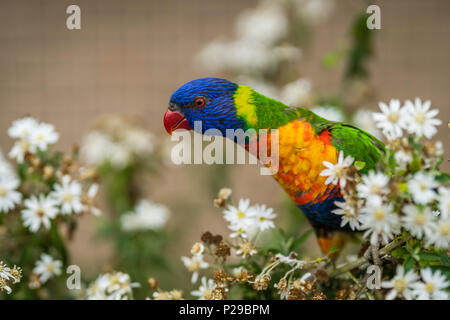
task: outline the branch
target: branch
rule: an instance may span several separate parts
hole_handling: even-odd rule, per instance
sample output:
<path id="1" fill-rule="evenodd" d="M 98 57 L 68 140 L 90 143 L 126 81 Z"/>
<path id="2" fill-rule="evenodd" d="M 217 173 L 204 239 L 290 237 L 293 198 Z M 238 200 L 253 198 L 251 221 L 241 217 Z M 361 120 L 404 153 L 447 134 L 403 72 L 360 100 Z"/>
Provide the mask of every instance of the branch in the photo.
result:
<path id="1" fill-rule="evenodd" d="M 358 259 L 352 262 L 350 262 L 340 267 L 335 269 L 330 273 L 330 277 L 334 277 L 343 273 L 345 273 L 353 269 L 363 265 L 369 262 L 369 260 L 363 256 Z M 395 239 L 379 250 L 380 259 L 384 259 L 386 255 L 387 255 L 392 251 L 400 246 L 412 238 L 409 234 L 408 236 L 403 236 Z"/>

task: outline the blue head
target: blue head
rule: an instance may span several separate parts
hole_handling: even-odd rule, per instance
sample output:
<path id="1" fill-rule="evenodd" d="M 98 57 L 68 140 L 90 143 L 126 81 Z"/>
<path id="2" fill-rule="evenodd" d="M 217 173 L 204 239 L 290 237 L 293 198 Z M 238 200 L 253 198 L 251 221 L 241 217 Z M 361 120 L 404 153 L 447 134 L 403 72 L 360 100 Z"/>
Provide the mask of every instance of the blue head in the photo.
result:
<path id="1" fill-rule="evenodd" d="M 194 128 L 194 121 L 201 121 L 202 125 L 202 133 L 209 129 L 219 129 L 224 136 L 227 129 L 234 129 L 243 128 L 244 124 L 242 120 L 237 117 L 234 99 L 234 93 L 239 86 L 225 79 L 215 78 L 200 78 L 186 83 L 174 92 L 171 97 L 168 109 L 164 118 L 164 125 L 169 133 L 179 128 L 189 129 Z"/>

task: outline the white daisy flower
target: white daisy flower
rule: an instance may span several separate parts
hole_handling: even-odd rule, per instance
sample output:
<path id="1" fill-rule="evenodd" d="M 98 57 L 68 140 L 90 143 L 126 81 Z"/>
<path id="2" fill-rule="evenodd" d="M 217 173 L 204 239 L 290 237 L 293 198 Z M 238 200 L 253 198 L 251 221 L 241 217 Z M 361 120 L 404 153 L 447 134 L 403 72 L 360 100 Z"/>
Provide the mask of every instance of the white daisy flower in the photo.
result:
<path id="1" fill-rule="evenodd" d="M 249 227 L 249 223 L 246 221 L 243 222 L 233 223 L 228 226 L 228 228 L 232 231 L 234 231 L 230 234 L 230 238 L 234 238 L 239 237 L 244 238 L 248 238 L 248 234 L 247 234 Z"/>
<path id="2" fill-rule="evenodd" d="M 249 220 L 249 219 L 253 213 L 253 209 L 250 205 L 250 200 L 248 199 L 240 199 L 239 202 L 238 207 L 236 207 L 229 205 L 227 209 L 223 211 L 224 217 L 224 219 L 233 224 L 241 223 Z"/>
<path id="3" fill-rule="evenodd" d="M 408 183 L 408 190 L 412 195 L 415 202 L 421 204 L 426 204 L 435 199 L 436 194 L 433 189 L 438 187 L 437 183 L 431 175 L 426 173 L 421 172 L 417 172 L 413 177 Z"/>
<path id="4" fill-rule="evenodd" d="M 165 226 L 169 218 L 170 214 L 169 210 L 166 206 L 159 204 L 155 203 L 152 201 L 144 199 L 145 200 L 140 200 L 136 206 L 134 211 L 122 215 L 121 220 L 121 225 L 123 230 L 128 231 L 153 230 L 159 230 Z"/>
<path id="5" fill-rule="evenodd" d="M 344 121 L 344 117 L 342 113 L 339 109 L 331 107 L 332 106 L 316 106 L 312 108 L 311 107 L 311 111 L 321 117 L 331 121 L 340 122 Z"/>
<path id="6" fill-rule="evenodd" d="M 440 187 L 439 190 L 438 202 L 439 201 L 440 216 L 445 219 L 449 217 L 450 207 L 450 192 L 448 188 L 444 187 Z"/>
<path id="7" fill-rule="evenodd" d="M 422 238 L 424 235 L 428 237 L 432 235 L 433 231 L 433 219 L 434 217 L 430 208 L 426 207 L 422 212 L 414 205 L 405 205 L 403 209 L 403 213 L 405 213 L 405 216 L 401 217 L 401 221 L 404 227 L 411 232 L 412 235 L 417 238 Z"/>
<path id="8" fill-rule="evenodd" d="M 414 297 L 413 292 L 414 287 L 419 279 L 419 277 L 412 269 L 406 273 L 404 267 L 399 265 L 396 270 L 396 274 L 391 280 L 382 282 L 381 285 L 384 288 L 391 289 L 386 296 L 386 300 L 392 300 L 399 296 L 411 301 Z"/>
<path id="9" fill-rule="evenodd" d="M 31 144 L 27 139 L 22 139 L 17 141 L 16 141 L 9 153 L 8 155 L 11 159 L 15 159 L 18 163 L 22 163 L 24 161 L 25 155 L 27 152 L 33 154 L 35 153 L 37 149 L 35 145 Z"/>
<path id="10" fill-rule="evenodd" d="M 382 102 L 379 103 L 379 106 L 382 112 L 380 113 L 373 113 L 373 118 L 376 122 L 376 126 L 381 129 L 387 138 L 391 140 L 398 138 L 402 136 L 402 129 L 405 126 L 404 121 L 404 108 L 401 108 L 401 104 L 399 100 L 393 99 L 389 101 L 389 106 Z"/>
<path id="11" fill-rule="evenodd" d="M 0 148 L 0 177 L 2 177 L 4 179 L 17 179 L 17 176 L 13 168 L 9 162 L 4 158 L 2 150 Z"/>
<path id="12" fill-rule="evenodd" d="M 244 274 L 242 273 L 248 273 L 247 269 L 243 267 L 236 267 L 238 268 L 233 268 L 232 270 L 232 274 L 235 278 L 239 278 L 240 277 Z"/>
<path id="13" fill-rule="evenodd" d="M 394 157 L 395 160 L 397 165 L 401 168 L 404 169 L 412 162 L 413 158 L 411 153 L 410 152 L 406 152 L 402 150 L 398 150 L 400 151 L 395 152 Z"/>
<path id="14" fill-rule="evenodd" d="M 405 103 L 405 114 L 407 117 L 406 122 L 409 133 L 413 133 L 419 136 L 424 136 L 429 139 L 437 132 L 436 126 L 440 125 L 442 123 L 441 120 L 434 118 L 439 112 L 437 109 L 429 110 L 431 103 L 430 99 L 426 101 L 422 104 L 421 98 L 416 98 L 414 103 L 408 99 Z"/>
<path id="15" fill-rule="evenodd" d="M 445 275 L 442 275 L 440 271 L 433 273 L 430 268 L 426 268 L 421 270 L 421 276 L 424 282 L 418 282 L 413 285 L 414 289 L 413 293 L 418 300 L 448 300 L 449 298 L 448 293 L 444 290 L 449 286 L 449 282 L 446 279 Z"/>
<path id="16" fill-rule="evenodd" d="M 335 185 L 339 183 L 341 187 L 345 187 L 346 183 L 347 168 L 353 164 L 354 160 L 353 156 L 348 156 L 344 158 L 344 152 L 340 150 L 337 163 L 333 164 L 327 161 L 322 162 L 327 169 L 324 169 L 320 174 L 320 176 L 328 176 L 325 182 L 326 186 L 331 183 Z"/>
<path id="17" fill-rule="evenodd" d="M 40 123 L 30 134 L 29 140 L 32 145 L 34 145 L 42 151 L 47 150 L 48 145 L 53 144 L 57 142 L 59 138 L 59 134 L 55 130 L 53 125 L 46 123 Z"/>
<path id="18" fill-rule="evenodd" d="M 264 205 L 257 205 L 253 207 L 252 220 L 255 222 L 255 226 L 261 231 L 263 231 L 267 229 L 275 228 L 275 223 L 271 220 L 274 219 L 277 215 L 273 212 L 273 208 L 269 208 Z"/>
<path id="19" fill-rule="evenodd" d="M 432 225 L 432 232 L 427 236 L 428 240 L 426 244 L 427 246 L 432 245 L 436 247 L 444 249 L 448 249 L 450 244 L 450 218 L 448 217 L 446 218 L 442 217 Z"/>
<path id="20" fill-rule="evenodd" d="M 107 274 L 108 285 L 106 289 L 107 294 L 112 295 L 112 294 L 122 296 L 132 293 L 132 288 L 139 287 L 139 283 L 132 283 L 129 275 L 125 273 L 121 272 L 115 272 Z"/>
<path id="21" fill-rule="evenodd" d="M 216 285 L 213 279 L 207 279 L 206 277 L 202 277 L 201 280 L 201 284 L 199 288 L 197 290 L 191 291 L 191 295 L 196 297 L 200 300 L 205 300 L 211 297 L 213 289 L 214 290 L 216 286 Z"/>
<path id="22" fill-rule="evenodd" d="M 6 213 L 10 210 L 14 208 L 16 204 L 20 203 L 22 198 L 22 194 L 16 190 L 20 183 L 17 179 L 13 178 L 9 178 L 2 179 L 0 176 L 0 212 Z"/>
<path id="23" fill-rule="evenodd" d="M 183 256 L 182 255 L 181 259 L 188 271 L 193 273 L 192 275 L 191 282 L 193 283 L 197 282 L 198 278 L 199 272 L 201 269 L 205 269 L 209 267 L 209 264 L 203 260 L 203 256 L 201 255 L 195 255 L 190 258 Z"/>
<path id="24" fill-rule="evenodd" d="M 361 209 L 362 214 L 361 219 L 362 225 L 361 230 L 367 230 L 364 235 L 366 237 L 370 236 L 370 241 L 372 245 L 376 245 L 380 237 L 382 242 L 383 243 L 387 243 L 396 234 L 400 232 L 399 217 L 394 213 L 391 205 L 382 205 L 380 206 L 367 206 Z"/>
<path id="25" fill-rule="evenodd" d="M 361 215 L 358 214 L 353 207 L 348 205 L 345 201 L 335 201 L 334 203 L 338 208 L 334 210 L 332 210 L 332 213 L 343 216 L 341 218 L 341 222 L 340 227 L 344 227 L 346 224 L 350 224 L 349 225 L 352 230 L 360 230 L 361 219 Z"/>
<path id="26" fill-rule="evenodd" d="M 309 80 L 302 78 L 289 83 L 285 85 L 282 91 L 281 96 L 281 100 L 285 103 L 290 106 L 301 106 L 305 104 L 309 99 L 311 92 L 311 84 Z"/>
<path id="27" fill-rule="evenodd" d="M 51 278 L 54 276 L 59 276 L 62 272 L 62 262 L 58 260 L 54 260 L 50 255 L 43 253 L 41 255 L 40 260 L 36 261 L 35 267 L 32 272 L 39 276 L 40 276 L 40 282 L 43 284 L 47 282 Z"/>
<path id="28" fill-rule="evenodd" d="M 57 215 L 58 211 L 56 204 L 54 200 L 41 194 L 38 198 L 34 195 L 24 201 L 25 209 L 21 210 L 21 214 L 23 221 L 24 225 L 28 227 L 32 232 L 36 232 L 43 225 L 46 229 L 50 229 L 50 219 L 52 219 Z"/>
<path id="29" fill-rule="evenodd" d="M 388 186 L 389 180 L 388 176 L 380 172 L 370 171 L 368 175 L 364 175 L 361 182 L 357 186 L 358 195 L 362 198 L 366 198 L 370 202 L 374 202 L 380 204 L 382 200 L 374 200 L 379 199 L 381 195 L 387 194 L 389 190 L 387 186 Z"/>
<path id="30" fill-rule="evenodd" d="M 62 177 L 62 184 L 57 184 L 54 186 L 54 190 L 49 196 L 57 202 L 61 207 L 61 214 L 66 215 L 73 213 L 79 213 L 83 211 L 84 207 L 81 202 L 81 198 L 82 188 L 81 184 L 75 181 L 71 181 L 71 178 L 68 174 Z"/>
<path id="31" fill-rule="evenodd" d="M 11 138 L 18 139 L 28 139 L 31 133 L 38 127 L 38 123 L 36 119 L 30 117 L 26 117 L 13 121 L 13 122 L 12 126 L 8 129 L 8 134 Z"/>

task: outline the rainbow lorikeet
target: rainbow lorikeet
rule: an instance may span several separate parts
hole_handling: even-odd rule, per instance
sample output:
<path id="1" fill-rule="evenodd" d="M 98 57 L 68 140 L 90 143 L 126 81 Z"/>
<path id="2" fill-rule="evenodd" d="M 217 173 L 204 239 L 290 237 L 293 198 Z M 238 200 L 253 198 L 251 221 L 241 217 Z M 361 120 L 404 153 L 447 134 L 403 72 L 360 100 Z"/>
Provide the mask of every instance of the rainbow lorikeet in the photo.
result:
<path id="1" fill-rule="evenodd" d="M 327 161 L 333 164 L 337 163 L 340 151 L 365 164 L 361 172 L 365 173 L 374 168 L 384 150 L 383 143 L 371 135 L 360 129 L 345 123 L 329 121 L 304 108 L 294 108 L 258 93 L 250 87 L 236 84 L 224 79 L 216 78 L 203 78 L 187 82 L 172 94 L 168 109 L 164 116 L 164 124 L 167 131 L 171 134 L 174 130 L 194 128 L 194 121 L 202 121 L 202 134 L 209 129 L 218 129 L 226 137 L 226 129 L 278 129 L 279 149 L 279 170 L 273 176 L 306 216 L 316 232 L 321 250 L 327 253 L 332 246 L 342 247 L 346 233 L 352 231 L 348 224 L 341 228 L 341 216 L 331 212 L 336 208 L 334 203 L 343 199 L 339 183 L 325 185 L 326 177 L 319 175 L 325 168 L 323 161 Z"/>

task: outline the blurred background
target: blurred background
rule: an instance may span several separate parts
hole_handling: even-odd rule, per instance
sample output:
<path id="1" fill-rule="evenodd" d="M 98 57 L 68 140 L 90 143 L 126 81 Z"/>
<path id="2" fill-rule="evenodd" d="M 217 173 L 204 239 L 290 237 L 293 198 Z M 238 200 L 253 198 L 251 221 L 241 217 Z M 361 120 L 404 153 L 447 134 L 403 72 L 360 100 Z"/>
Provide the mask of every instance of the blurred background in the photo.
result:
<path id="1" fill-rule="evenodd" d="M 220 210 L 213 207 L 212 202 L 220 187 L 232 187 L 234 199 L 250 198 L 253 203 L 263 203 L 274 208 L 278 214 L 277 225 L 287 226 L 286 197 L 277 183 L 269 177 L 260 175 L 258 166 L 175 166 L 170 163 L 168 151 L 173 144 L 164 130 L 162 119 L 171 93 L 185 82 L 199 77 L 210 76 L 226 77 L 234 81 L 253 85 L 257 79 L 267 95 L 282 97 L 279 88 L 300 76 L 308 81 L 317 97 L 336 92 L 346 95 L 341 86 L 349 70 L 344 55 L 351 50 L 355 36 L 351 31 L 356 17 L 363 13 L 369 4 L 375 3 L 381 7 L 381 30 L 372 31 L 370 58 L 366 61 L 367 73 L 361 90 L 369 91 L 369 98 L 364 100 L 364 109 L 377 110 L 377 102 L 397 98 L 402 100 L 416 98 L 431 99 L 434 107 L 440 110 L 441 127 L 436 138 L 443 141 L 447 160 L 450 152 L 447 125 L 450 115 L 450 92 L 448 77 L 450 73 L 450 25 L 448 17 L 450 2 L 444 0 L 350 1 L 300 1 L 309 14 L 298 27 L 300 42 L 282 43 L 288 57 L 278 73 L 265 70 L 259 73 L 231 64 L 222 67 L 215 59 L 223 44 L 232 42 L 246 26 L 238 21 L 252 21 L 248 10 L 263 6 L 261 1 L 176 0 L 144 1 L 88 0 L 84 1 L 46 0 L 1 0 L 0 5 L 0 147 L 6 155 L 13 143 L 6 133 L 13 120 L 28 115 L 53 124 L 61 136 L 55 148 L 67 152 L 80 145 L 88 132 L 98 124 L 98 119 L 107 115 L 122 115 L 153 134 L 155 145 L 162 149 L 159 170 L 137 181 L 142 195 L 168 207 L 171 213 L 167 228 L 176 235 L 164 249 L 163 255 L 173 260 L 175 273 L 186 273 L 178 256 L 188 253 L 192 244 L 205 231 L 228 234 Z M 70 247 L 73 263 L 80 265 L 83 271 L 93 276 L 115 257 L 112 243 L 95 235 L 98 227 L 97 217 L 86 215 L 82 219 Z M 81 30 L 67 30 L 66 25 L 66 9 L 72 3 L 81 7 Z M 308 240 L 308 254 L 315 255 L 319 251 L 313 238 Z M 108 205 L 100 202 L 105 217 L 110 214 Z M 167 286 L 175 285 L 176 277 L 167 277 Z M 346 111 L 350 114 L 358 110 L 356 102 Z M 443 166 L 444 172 L 449 170 L 447 161 Z"/>

